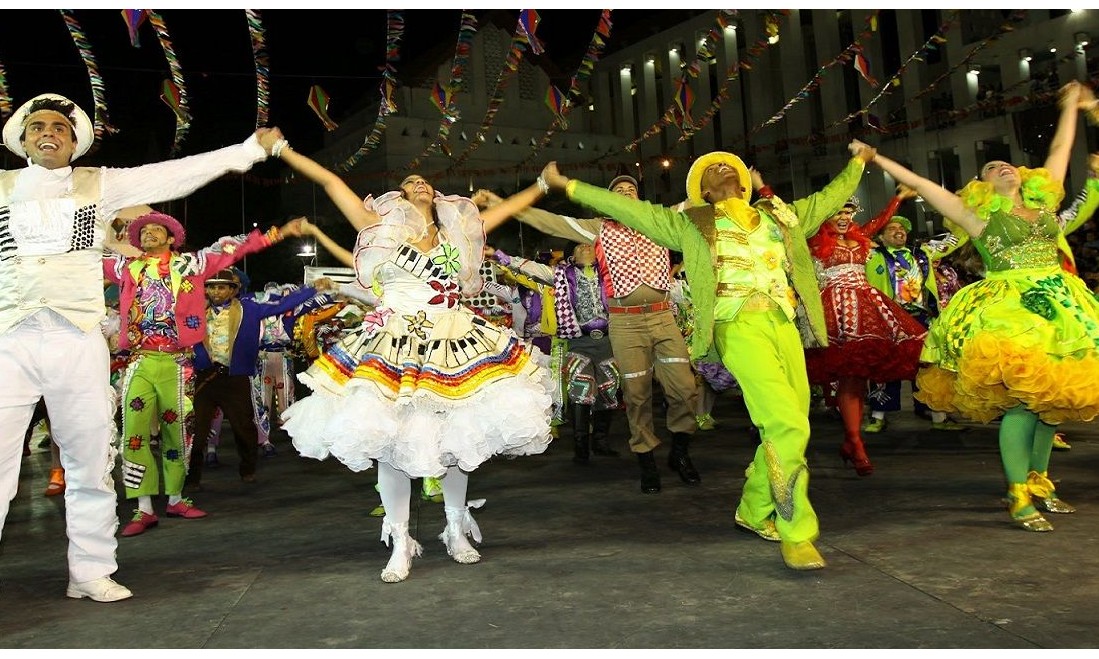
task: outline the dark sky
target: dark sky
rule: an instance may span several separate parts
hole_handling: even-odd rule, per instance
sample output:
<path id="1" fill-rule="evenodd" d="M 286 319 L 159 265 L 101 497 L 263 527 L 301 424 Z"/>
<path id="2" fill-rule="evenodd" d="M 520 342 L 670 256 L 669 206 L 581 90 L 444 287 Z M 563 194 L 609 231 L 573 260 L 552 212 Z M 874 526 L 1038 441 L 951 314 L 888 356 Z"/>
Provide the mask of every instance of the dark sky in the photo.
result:
<path id="1" fill-rule="evenodd" d="M 325 129 L 305 103 L 310 85 L 321 84 L 333 100 L 329 112 L 335 121 L 378 98 L 379 66 L 384 62 L 386 33 L 385 10 L 295 10 L 262 10 L 270 68 L 270 125 L 281 126 L 299 151 L 307 152 L 321 146 Z M 256 109 L 255 69 L 244 10 L 173 10 L 160 10 L 183 68 L 193 119 L 181 156 L 240 142 L 255 129 Z M 140 27 L 141 48 L 132 48 L 120 10 L 79 9 L 74 13 L 90 42 L 104 80 L 110 120 L 120 131 L 103 139 L 96 152 L 79 160 L 82 165 L 129 166 L 166 159 L 174 134 L 174 114 L 159 98 L 162 82 L 170 73 L 151 24 Z M 7 73 L 8 90 L 17 105 L 32 96 L 49 90 L 66 95 L 92 114 L 92 97 L 86 69 L 58 10 L 4 10 L 0 22 L 0 59 Z M 262 226 L 284 220 L 275 189 L 247 184 L 228 176 L 192 196 L 186 206 L 178 202 L 164 209 L 186 222 L 194 247 L 257 222 Z M 566 79 L 555 81 L 562 88 L 581 61 L 600 16 L 600 9 L 582 10 L 538 10 L 542 18 L 537 33 L 546 46 L 546 57 Z M 460 19 L 461 9 L 416 9 L 403 11 L 406 25 L 397 70 L 398 80 L 427 53 L 441 46 L 452 57 Z M 614 10 L 607 53 L 705 10 Z M 491 10 L 510 31 L 520 13 L 516 10 Z M 270 178 L 279 174 L 277 162 L 259 165 L 252 172 Z M 13 168 L 22 164 L 3 149 L 0 167 Z M 472 10 L 482 24 L 493 18 L 488 10 Z"/>

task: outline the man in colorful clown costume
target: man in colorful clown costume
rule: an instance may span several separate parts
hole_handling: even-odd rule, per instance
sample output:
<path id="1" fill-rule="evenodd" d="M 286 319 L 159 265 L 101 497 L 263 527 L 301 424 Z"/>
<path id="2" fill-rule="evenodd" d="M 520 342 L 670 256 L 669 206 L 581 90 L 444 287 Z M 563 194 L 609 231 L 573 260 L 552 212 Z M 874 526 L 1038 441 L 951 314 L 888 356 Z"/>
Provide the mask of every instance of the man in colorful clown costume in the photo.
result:
<path id="1" fill-rule="evenodd" d="M 155 415 L 158 420 L 164 492 L 168 497 L 166 516 L 190 519 L 205 517 L 206 513 L 181 496 L 193 439 L 193 346 L 206 338 L 204 280 L 249 254 L 263 250 L 288 235 L 300 235 L 299 220 L 263 233 L 255 229 L 248 236 L 224 237 L 211 247 L 195 252 L 176 252 L 185 239 L 185 228 L 173 217 L 153 211 L 134 219 L 128 227 L 129 242 L 142 253 L 139 257 L 108 257 L 103 260 L 104 277 L 120 286 L 120 312 L 124 318 L 119 347 L 131 350 L 131 359 L 123 378 L 122 392 L 123 432 L 123 480 L 127 499 L 138 499 L 133 519 L 121 530 L 124 537 L 140 534 L 160 521 L 153 511 L 152 497 L 161 491 L 159 462 L 150 447 Z"/>
<path id="2" fill-rule="evenodd" d="M 787 205 L 763 186 L 758 204 L 750 206 L 750 180 L 761 187 L 761 178 L 751 176 L 739 157 L 727 152 L 712 152 L 697 159 L 689 170 L 686 189 L 692 207 L 682 212 L 612 194 L 594 186 L 562 176 L 551 161 L 543 171 L 542 179 L 549 188 L 565 190 L 571 200 L 585 205 L 647 235 L 658 244 L 683 253 L 685 269 L 692 288 L 697 319 L 691 347 L 692 357 L 704 358 L 714 349 L 740 384 L 753 424 L 760 429 L 761 445 L 746 473 L 747 477 L 735 517 L 736 523 L 770 541 L 781 541 L 781 553 L 786 566 L 796 570 L 820 569 L 826 565 L 813 543 L 819 534 L 818 519 L 808 499 L 808 469 L 804 454 L 809 438 L 809 391 L 803 347 L 795 321 L 799 314 L 806 316 L 812 336 L 821 345 L 828 344 L 824 313 L 806 237 L 839 209 L 856 188 L 866 161 L 874 156 L 870 149 L 851 160 L 841 174 L 820 192 Z"/>
<path id="3" fill-rule="evenodd" d="M 116 496 L 111 475 L 113 464 L 112 392 L 109 387 L 109 353 L 99 323 L 105 314 L 101 260 L 109 223 L 122 208 L 180 198 L 229 171 L 243 171 L 267 157 L 276 135 L 264 128 L 240 145 L 182 159 L 132 168 L 71 167 L 71 161 L 86 153 L 95 141 L 92 122 L 85 112 L 63 96 L 45 93 L 23 104 L 4 125 L 2 133 L 5 147 L 29 163 L 25 168 L 0 172 L 0 374 L 0 520 L 4 519 L 17 489 L 22 437 L 37 400 L 43 396 L 52 411 L 53 432 L 66 470 L 65 504 L 68 536 L 69 597 L 107 602 L 130 598 L 133 593 L 109 578 L 116 570 Z"/>

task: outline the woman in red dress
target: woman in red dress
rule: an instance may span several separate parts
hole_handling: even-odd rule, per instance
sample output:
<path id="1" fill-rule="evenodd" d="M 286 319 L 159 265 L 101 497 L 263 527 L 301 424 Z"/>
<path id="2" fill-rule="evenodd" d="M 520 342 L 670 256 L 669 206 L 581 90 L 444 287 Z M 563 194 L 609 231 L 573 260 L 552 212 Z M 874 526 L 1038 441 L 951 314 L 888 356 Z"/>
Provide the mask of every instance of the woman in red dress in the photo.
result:
<path id="1" fill-rule="evenodd" d="M 810 384 L 838 382 L 837 403 L 845 428 L 845 439 L 840 453 L 845 462 L 851 462 L 859 476 L 869 476 L 873 471 L 873 465 L 866 454 L 861 435 L 863 408 L 869 381 L 912 380 L 915 376 L 926 329 L 900 306 L 868 282 L 865 273 L 865 265 L 873 244 L 867 236 L 873 236 L 888 223 L 905 197 L 896 195 L 888 206 L 875 218 L 861 228 L 853 219 L 860 208 L 857 198 L 852 197 L 841 210 L 828 220 L 808 242 L 815 260 L 822 271 L 819 275 L 828 333 L 828 347 L 807 348 L 806 361 Z"/>

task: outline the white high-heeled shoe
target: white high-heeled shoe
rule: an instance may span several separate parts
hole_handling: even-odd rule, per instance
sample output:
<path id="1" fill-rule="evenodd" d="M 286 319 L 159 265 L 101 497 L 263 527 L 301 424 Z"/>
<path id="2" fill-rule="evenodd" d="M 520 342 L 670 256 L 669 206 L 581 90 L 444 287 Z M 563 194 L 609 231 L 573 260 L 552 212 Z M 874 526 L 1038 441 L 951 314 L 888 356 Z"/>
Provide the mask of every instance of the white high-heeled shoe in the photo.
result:
<path id="1" fill-rule="evenodd" d="M 392 555 L 386 566 L 381 572 L 380 577 L 383 582 L 396 583 L 405 580 L 409 575 L 412 558 L 422 555 L 422 546 L 409 535 L 407 522 L 397 523 L 383 522 L 381 539 L 389 546 L 392 539 Z"/>
<path id="2" fill-rule="evenodd" d="M 447 524 L 444 530 L 438 537 L 445 544 L 448 554 L 458 563 L 467 564 L 478 563 L 482 557 L 465 536 L 471 536 L 476 542 L 481 542 L 482 538 L 479 528 L 470 511 L 471 508 L 480 508 L 484 503 L 484 499 L 467 502 L 466 506 L 459 508 L 446 507 L 445 512 L 447 520 Z"/>

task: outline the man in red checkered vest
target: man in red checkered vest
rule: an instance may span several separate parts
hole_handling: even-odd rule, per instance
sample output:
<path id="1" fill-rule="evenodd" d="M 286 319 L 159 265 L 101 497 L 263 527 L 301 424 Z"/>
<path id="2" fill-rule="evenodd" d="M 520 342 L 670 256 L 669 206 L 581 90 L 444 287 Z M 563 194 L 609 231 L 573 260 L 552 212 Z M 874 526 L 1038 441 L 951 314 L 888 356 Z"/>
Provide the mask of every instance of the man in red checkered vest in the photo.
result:
<path id="1" fill-rule="evenodd" d="M 519 220 L 547 234 L 595 247 L 596 261 L 608 288 L 609 334 L 613 354 L 621 374 L 623 395 L 631 434 L 629 446 L 638 457 L 641 470 L 641 489 L 643 493 L 657 493 L 662 488 L 653 450 L 662 443 L 655 433 L 652 411 L 652 381 L 654 373 L 661 383 L 668 406 L 666 424 L 673 437 L 667 463 L 687 485 L 698 485 L 701 479 L 688 453 L 691 436 L 698 429 L 694 414 L 698 394 L 686 344 L 676 325 L 669 298 L 671 284 L 669 251 L 638 232 L 608 218 L 578 219 L 530 207 L 546 192 L 541 181 L 505 200 L 488 191 L 478 191 L 473 200 L 482 205 L 508 204 L 517 208 L 513 215 Z M 638 183 L 631 175 L 614 177 L 608 187 L 611 191 L 638 200 Z"/>

